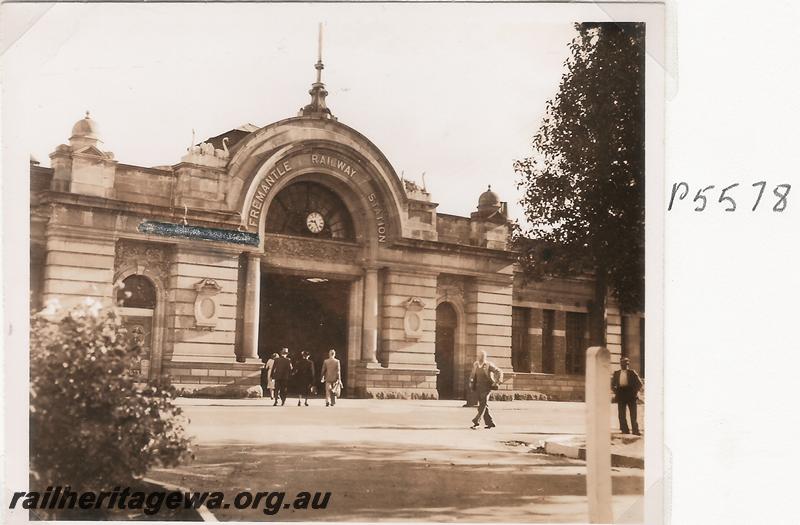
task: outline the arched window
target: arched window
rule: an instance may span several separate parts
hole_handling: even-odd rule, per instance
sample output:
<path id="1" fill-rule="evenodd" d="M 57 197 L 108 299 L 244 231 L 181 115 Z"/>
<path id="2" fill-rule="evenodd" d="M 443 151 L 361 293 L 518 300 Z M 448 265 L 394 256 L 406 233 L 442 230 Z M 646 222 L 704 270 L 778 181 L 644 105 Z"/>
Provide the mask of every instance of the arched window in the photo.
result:
<path id="1" fill-rule="evenodd" d="M 156 305 L 156 293 L 155 288 L 151 281 L 147 277 L 140 275 L 131 275 L 124 279 L 117 291 L 117 304 L 122 307 L 127 308 L 137 308 L 154 309 Z"/>
<path id="2" fill-rule="evenodd" d="M 122 317 L 122 324 L 129 332 L 141 350 L 138 361 L 131 371 L 146 381 L 149 377 L 150 371 L 150 362 L 153 342 L 154 320 L 157 299 L 155 286 L 150 279 L 142 275 L 133 275 L 127 277 L 118 285 L 116 296 L 118 310 Z"/>
<path id="3" fill-rule="evenodd" d="M 355 237 L 352 218 L 347 208 L 337 194 L 320 184 L 312 182 L 297 182 L 280 191 L 271 202 L 266 221 L 266 232 L 314 238 L 353 241 Z"/>

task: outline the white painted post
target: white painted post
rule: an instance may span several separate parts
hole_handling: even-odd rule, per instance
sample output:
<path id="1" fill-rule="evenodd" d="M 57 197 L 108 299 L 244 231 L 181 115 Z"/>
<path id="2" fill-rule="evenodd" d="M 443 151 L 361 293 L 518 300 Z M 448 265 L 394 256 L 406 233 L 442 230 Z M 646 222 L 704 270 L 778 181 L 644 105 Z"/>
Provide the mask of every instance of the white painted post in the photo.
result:
<path id="1" fill-rule="evenodd" d="M 586 354 L 586 437 L 587 490 L 589 517 L 589 523 L 611 523 L 613 519 L 611 500 L 612 496 L 611 484 L 610 415 L 610 352 L 604 347 L 589 347 Z"/>

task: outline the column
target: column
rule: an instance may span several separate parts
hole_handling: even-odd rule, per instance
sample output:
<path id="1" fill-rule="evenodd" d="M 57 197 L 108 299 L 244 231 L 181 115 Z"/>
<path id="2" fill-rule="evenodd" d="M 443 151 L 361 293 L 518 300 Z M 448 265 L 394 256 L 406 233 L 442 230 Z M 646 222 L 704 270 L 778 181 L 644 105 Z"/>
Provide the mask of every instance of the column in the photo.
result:
<path id="1" fill-rule="evenodd" d="M 553 346 L 555 366 L 554 369 L 555 374 L 562 375 L 567 374 L 566 365 L 566 312 L 562 311 L 555 311 L 555 324 L 553 332 Z"/>
<path id="2" fill-rule="evenodd" d="M 641 340 L 640 325 L 640 317 L 631 315 L 622 317 L 622 324 L 620 328 L 622 333 L 622 346 L 623 350 L 622 355 L 629 358 L 631 367 L 641 375 L 641 351 L 640 344 Z M 613 326 L 609 324 L 607 339 L 613 332 Z"/>
<path id="3" fill-rule="evenodd" d="M 361 360 L 362 344 L 363 316 L 363 311 L 364 303 L 363 292 L 364 278 L 358 278 L 351 283 L 350 288 L 350 295 L 348 305 L 348 346 L 346 355 L 349 363 L 355 363 Z M 352 384 L 352 380 L 347 381 Z"/>
<path id="4" fill-rule="evenodd" d="M 531 367 L 530 372 L 535 373 L 543 373 L 543 310 L 539 308 L 532 308 L 528 310 L 529 316 L 529 327 L 528 331 L 529 337 L 529 343 L 530 361 Z"/>
<path id="5" fill-rule="evenodd" d="M 260 313 L 261 262 L 260 256 L 251 253 L 247 258 L 247 268 L 244 307 L 244 324 L 243 351 L 241 356 L 237 356 L 237 361 L 244 362 L 248 359 L 258 359 L 258 353 L 259 319 Z"/>
<path id="6" fill-rule="evenodd" d="M 378 329 L 378 269 L 374 268 L 368 268 L 365 273 L 364 281 L 363 304 L 362 361 L 376 363 Z"/>
<path id="7" fill-rule="evenodd" d="M 619 307 L 610 297 L 607 301 L 606 313 L 605 316 L 606 346 L 611 356 L 610 361 L 613 366 L 618 366 L 622 352 L 622 315 Z"/>

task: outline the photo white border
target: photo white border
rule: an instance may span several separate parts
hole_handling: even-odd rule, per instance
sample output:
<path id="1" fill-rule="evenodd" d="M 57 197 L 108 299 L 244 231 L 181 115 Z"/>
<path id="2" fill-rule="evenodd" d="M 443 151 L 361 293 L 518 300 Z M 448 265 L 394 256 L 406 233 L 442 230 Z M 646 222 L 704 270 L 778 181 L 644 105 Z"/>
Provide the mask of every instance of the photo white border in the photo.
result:
<path id="1" fill-rule="evenodd" d="M 664 493 L 670 481 L 664 478 L 663 417 L 664 228 L 664 188 L 666 183 L 664 170 L 665 84 L 669 75 L 665 42 L 665 9 L 663 3 L 611 2 L 561 4 L 568 9 L 597 16 L 581 17 L 575 21 L 643 21 L 647 23 L 646 38 L 647 57 L 646 72 L 646 337 L 647 359 L 646 387 L 647 411 L 645 489 L 645 523 L 661 523 L 664 516 Z M 20 113 L 14 103 L 24 94 L 24 86 L 14 85 L 14 78 L 4 66 L 0 130 L 2 142 L 3 255 L 2 264 L 4 308 L 4 369 L 5 387 L 3 405 L 5 428 L 3 447 L 5 464 L 2 497 L 5 516 L 9 523 L 26 522 L 27 518 L 20 522 L 20 511 L 9 515 L 6 503 L 10 491 L 28 487 L 28 416 L 26 404 L 18 401 L 28 399 L 29 371 L 28 335 L 29 227 L 29 166 L 27 149 L 14 129 Z M 3 64 L 8 58 L 8 42 L 4 42 Z M 7 11 L 15 6 L 7 4 L 0 9 Z"/>

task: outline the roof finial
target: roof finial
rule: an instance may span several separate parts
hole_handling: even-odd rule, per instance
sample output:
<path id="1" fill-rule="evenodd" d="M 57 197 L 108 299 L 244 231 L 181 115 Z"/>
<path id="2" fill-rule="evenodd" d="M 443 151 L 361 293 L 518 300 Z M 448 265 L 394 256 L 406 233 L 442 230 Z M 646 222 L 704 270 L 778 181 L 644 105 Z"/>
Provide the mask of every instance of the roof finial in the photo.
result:
<path id="1" fill-rule="evenodd" d="M 312 98 L 311 103 L 307 105 L 300 110 L 300 116 L 306 116 L 335 119 L 332 115 L 329 108 L 327 108 L 325 98 L 328 94 L 321 77 L 324 66 L 322 59 L 322 23 L 320 22 L 318 32 L 318 59 L 315 66 L 317 72 L 316 81 L 309 92 Z"/>
<path id="2" fill-rule="evenodd" d="M 88 119 L 90 118 L 90 112 L 91 111 L 87 110 L 85 112 L 85 118 Z"/>
<path id="3" fill-rule="evenodd" d="M 322 60 L 322 51 L 323 37 L 322 24 L 320 21 L 318 31 L 318 60 L 316 66 L 317 72 L 317 82 L 321 82 L 321 71 L 324 67 Z"/>

